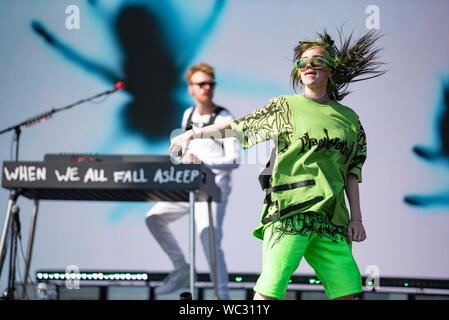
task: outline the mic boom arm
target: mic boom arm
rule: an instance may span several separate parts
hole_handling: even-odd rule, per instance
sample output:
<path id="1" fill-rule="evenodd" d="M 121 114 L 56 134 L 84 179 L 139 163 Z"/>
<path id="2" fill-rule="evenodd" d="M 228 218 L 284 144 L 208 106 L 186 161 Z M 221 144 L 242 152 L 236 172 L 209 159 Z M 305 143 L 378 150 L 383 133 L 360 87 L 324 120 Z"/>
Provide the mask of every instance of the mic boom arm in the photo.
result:
<path id="1" fill-rule="evenodd" d="M 113 93 L 117 91 L 124 90 L 125 86 L 124 82 L 119 81 L 113 89 L 109 90 L 85 99 L 83 99 L 70 105 L 59 108 L 54 108 L 46 112 L 39 114 L 21 122 L 15 125 L 0 131 L 0 135 L 9 131 L 20 128 L 20 127 L 24 126 L 28 127 L 33 125 L 44 121 L 52 117 L 53 114 L 60 111 L 69 109 L 77 105 L 87 102 L 105 95 Z"/>

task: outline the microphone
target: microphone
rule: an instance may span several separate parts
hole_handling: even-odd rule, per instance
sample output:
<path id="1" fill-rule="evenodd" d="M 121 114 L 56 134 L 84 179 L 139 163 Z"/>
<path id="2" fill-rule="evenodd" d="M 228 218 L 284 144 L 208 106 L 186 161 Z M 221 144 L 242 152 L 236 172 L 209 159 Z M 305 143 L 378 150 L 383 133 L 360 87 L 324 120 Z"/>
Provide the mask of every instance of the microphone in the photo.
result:
<path id="1" fill-rule="evenodd" d="M 181 163 L 182 159 L 182 147 L 178 145 L 177 145 L 175 146 L 174 146 L 170 154 L 170 158 L 172 162 L 172 163 L 177 164 Z"/>
<path id="2" fill-rule="evenodd" d="M 176 157 L 181 157 L 182 155 L 182 147 L 177 145 L 172 149 L 172 154 Z"/>
<path id="3" fill-rule="evenodd" d="M 125 83 L 122 81 L 118 81 L 120 82 L 117 82 L 113 91 L 114 92 L 121 90 L 124 90 L 125 88 Z"/>

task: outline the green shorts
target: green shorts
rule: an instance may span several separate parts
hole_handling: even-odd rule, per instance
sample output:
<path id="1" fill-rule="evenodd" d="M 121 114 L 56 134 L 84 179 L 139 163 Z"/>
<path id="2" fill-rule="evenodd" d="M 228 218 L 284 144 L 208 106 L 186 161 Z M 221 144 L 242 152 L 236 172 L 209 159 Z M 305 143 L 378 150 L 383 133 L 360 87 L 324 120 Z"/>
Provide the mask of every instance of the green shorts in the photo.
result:
<path id="1" fill-rule="evenodd" d="M 292 234 L 286 234 L 279 238 L 273 233 L 273 222 L 264 230 L 263 251 L 263 259 L 262 272 L 254 288 L 254 291 L 268 297 L 283 299 L 285 295 L 289 281 L 292 275 L 298 267 L 303 255 L 307 262 L 314 270 L 317 276 L 322 283 L 329 299 L 333 299 L 344 296 L 357 293 L 362 292 L 362 281 L 360 272 L 351 252 L 351 243 L 344 240 L 335 241 L 327 238 L 318 236 L 314 231 L 308 235 Z"/>

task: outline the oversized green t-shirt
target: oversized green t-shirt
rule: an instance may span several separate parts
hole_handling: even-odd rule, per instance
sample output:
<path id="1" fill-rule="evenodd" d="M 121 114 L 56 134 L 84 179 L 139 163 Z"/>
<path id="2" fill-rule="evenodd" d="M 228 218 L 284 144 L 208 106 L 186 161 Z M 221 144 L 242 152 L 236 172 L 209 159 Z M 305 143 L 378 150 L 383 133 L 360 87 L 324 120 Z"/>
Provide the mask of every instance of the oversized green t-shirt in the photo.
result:
<path id="1" fill-rule="evenodd" d="M 259 227 L 253 233 L 258 238 L 263 239 L 263 227 L 274 221 L 293 217 L 302 219 L 301 228 L 312 228 L 319 233 L 334 238 L 336 234 L 344 237 L 348 234 L 346 229 L 349 219 L 349 214 L 345 202 L 344 191 L 348 174 L 353 173 L 358 177 L 358 181 L 362 182 L 361 168 L 366 158 L 366 137 L 358 115 L 351 109 L 335 101 L 324 104 L 305 98 L 303 94 L 283 96 L 272 99 L 266 106 L 240 118 L 231 121 L 231 127 L 245 149 L 257 143 L 271 139 L 275 140 L 276 156 L 269 185 L 265 190 L 267 194 Z"/>

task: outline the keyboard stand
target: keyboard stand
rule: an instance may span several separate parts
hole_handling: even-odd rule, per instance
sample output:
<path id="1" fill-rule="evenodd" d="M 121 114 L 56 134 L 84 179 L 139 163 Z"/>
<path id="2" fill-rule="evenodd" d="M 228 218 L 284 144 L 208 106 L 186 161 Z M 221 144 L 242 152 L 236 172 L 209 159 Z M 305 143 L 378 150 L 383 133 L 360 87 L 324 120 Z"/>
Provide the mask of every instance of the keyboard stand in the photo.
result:
<path id="1" fill-rule="evenodd" d="M 190 286 L 190 291 L 192 296 L 192 300 L 195 300 L 196 295 L 195 292 L 195 256 L 196 252 L 195 239 L 196 235 L 195 228 L 195 195 L 194 191 L 189 191 L 190 213 L 190 217 L 189 224 L 190 228 L 189 235 L 190 242 L 189 246 L 190 250 L 190 276 L 189 280 Z M 211 276 L 214 288 L 214 296 L 215 300 L 218 300 L 218 281 L 217 277 L 216 256 L 215 235 L 211 204 L 211 200 L 209 197 L 208 202 L 208 206 L 209 226 L 208 230 L 210 251 L 210 260 Z"/>

